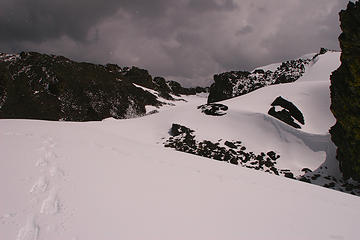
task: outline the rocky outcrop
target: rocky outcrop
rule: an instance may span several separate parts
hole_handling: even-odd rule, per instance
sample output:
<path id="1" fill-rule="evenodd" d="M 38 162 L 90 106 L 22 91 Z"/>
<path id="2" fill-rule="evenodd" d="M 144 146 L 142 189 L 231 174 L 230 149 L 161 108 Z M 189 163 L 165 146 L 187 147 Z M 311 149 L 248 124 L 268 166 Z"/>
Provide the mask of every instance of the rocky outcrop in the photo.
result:
<path id="1" fill-rule="evenodd" d="M 121 118 L 129 118 L 144 115 L 146 111 L 145 106 L 150 105 L 158 107 L 164 104 L 159 96 L 169 100 L 173 100 L 172 94 L 196 94 L 192 89 L 185 89 L 179 83 L 175 92 L 171 87 L 170 83 L 162 78 L 153 78 L 146 70 L 135 67 L 120 67 L 114 64 L 100 65 L 73 61 L 64 57 L 30 52 L 23 52 L 19 54 L 0 54 L 0 118 L 18 118 L 33 119 L 79 121 L 101 120 L 108 117 Z M 147 91 L 144 87 L 155 91 Z"/>
<path id="2" fill-rule="evenodd" d="M 174 100 L 174 98 L 169 94 L 173 92 L 168 83 L 165 79 L 166 78 L 160 77 L 155 77 L 153 81 L 155 85 L 157 90 L 159 91 L 161 97 L 162 97 L 169 100 Z"/>
<path id="3" fill-rule="evenodd" d="M 340 17 L 342 33 L 339 38 L 341 50 L 342 50 L 341 59 L 341 65 L 337 70 L 332 73 L 331 80 L 331 110 L 337 121 L 330 131 L 332 137 L 332 141 L 337 145 L 337 158 L 340 164 L 340 168 L 345 178 L 352 178 L 356 180 L 360 180 L 360 44 L 360 1 L 355 3 L 349 2 L 347 9 L 340 12 Z"/>
<path id="4" fill-rule="evenodd" d="M 243 95 L 255 90 L 269 85 L 293 82 L 300 78 L 305 71 L 305 67 L 311 62 L 311 59 L 303 58 L 305 59 L 300 59 L 283 62 L 275 71 L 265 70 L 261 69 L 257 69 L 252 72 L 242 71 L 232 71 L 214 75 L 214 83 L 211 85 L 208 99 L 208 103 L 216 102 Z"/>
<path id="5" fill-rule="evenodd" d="M 275 99 L 271 105 L 272 106 L 268 112 L 268 114 L 280 120 L 289 125 L 300 129 L 301 127 L 298 123 L 304 125 L 305 123 L 303 115 L 301 112 L 292 102 L 288 101 L 280 96 Z M 276 111 L 275 108 L 277 106 L 282 108 L 282 110 L 280 111 Z M 297 122 L 294 121 L 296 120 Z"/>
<path id="6" fill-rule="evenodd" d="M 221 116 L 225 115 L 227 110 L 228 110 L 228 106 L 227 106 L 223 104 L 204 104 L 206 105 L 201 105 L 197 107 L 197 108 L 201 110 L 201 112 L 207 115 L 216 116 Z"/>
<path id="7" fill-rule="evenodd" d="M 195 135 L 195 131 L 185 126 L 178 124 L 173 124 L 169 132 L 172 136 L 164 143 L 164 147 L 173 148 L 179 151 L 188 153 L 220 161 L 224 161 L 236 165 L 240 165 L 249 168 L 260 170 L 278 175 L 284 175 L 282 176 L 293 178 L 293 174 L 283 169 L 279 169 L 276 167 L 277 161 L 281 156 L 272 151 L 266 153 L 262 152 L 260 154 L 256 154 L 246 151 L 246 148 L 241 141 L 226 141 L 220 140 L 215 143 L 208 140 L 198 141 Z"/>

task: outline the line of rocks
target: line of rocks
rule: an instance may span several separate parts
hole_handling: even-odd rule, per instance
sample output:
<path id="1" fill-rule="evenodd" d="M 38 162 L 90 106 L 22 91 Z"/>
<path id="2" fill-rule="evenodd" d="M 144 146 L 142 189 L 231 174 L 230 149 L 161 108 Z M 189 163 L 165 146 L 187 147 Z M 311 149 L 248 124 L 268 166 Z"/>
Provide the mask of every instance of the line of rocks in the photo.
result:
<path id="1" fill-rule="evenodd" d="M 327 167 L 325 166 L 313 171 L 308 168 L 302 168 L 303 175 L 295 177 L 291 171 L 287 169 L 281 169 L 277 167 L 277 160 L 281 157 L 275 151 L 262 152 L 258 154 L 248 151 L 241 141 L 237 140 L 232 140 L 232 141 L 220 139 L 216 142 L 205 140 L 200 141 L 196 139 L 195 131 L 185 126 L 178 124 L 173 124 L 168 134 L 172 135 L 163 143 L 164 147 L 176 149 L 175 150 L 200 156 L 205 157 L 219 161 L 229 162 L 228 163 L 266 172 L 272 174 L 278 175 L 317 185 L 355 195 L 360 196 L 360 184 L 356 181 L 339 178 L 327 174 Z"/>
<path id="2" fill-rule="evenodd" d="M 289 178 L 294 178 L 293 174 L 290 170 L 284 169 L 279 169 L 276 167 L 277 161 L 280 157 L 276 152 L 270 151 L 266 153 L 264 152 L 257 154 L 251 151 L 246 151 L 246 148 L 241 141 L 231 141 L 219 139 L 216 143 L 208 140 L 200 141 L 196 140 L 195 131 L 179 124 L 173 124 L 169 132 L 172 136 L 164 142 L 164 146 L 170 148 L 174 148 L 175 150 L 201 156 L 220 161 L 224 161 L 236 165 L 240 165 L 252 169 L 259 170 L 278 175 L 282 175 Z"/>

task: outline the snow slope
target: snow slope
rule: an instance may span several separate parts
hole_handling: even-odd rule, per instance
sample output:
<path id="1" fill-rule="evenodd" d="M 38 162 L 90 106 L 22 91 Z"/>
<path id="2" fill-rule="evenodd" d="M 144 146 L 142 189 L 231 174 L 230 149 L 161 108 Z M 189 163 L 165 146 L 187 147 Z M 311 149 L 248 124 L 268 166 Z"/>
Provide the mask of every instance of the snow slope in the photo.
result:
<path id="1" fill-rule="evenodd" d="M 267 87 L 237 98 L 223 101 L 229 108 L 226 115 L 219 117 L 205 115 L 195 107 L 205 103 L 206 99 L 194 96 L 186 98 L 189 102 L 142 118 L 123 120 L 107 119 L 101 122 L 74 123 L 27 120 L 0 120 L 0 239 L 35 240 L 150 239 L 358 239 L 357 225 L 360 218 L 360 199 L 352 195 L 305 183 L 180 152 L 162 147 L 172 123 L 179 123 L 194 129 L 197 137 L 210 140 L 227 139 L 241 140 L 252 151 L 276 150 L 281 156 L 279 164 L 296 172 L 304 166 L 316 169 L 326 161 L 334 161 L 333 150 L 327 130 L 334 120 L 324 108 L 329 105 L 328 93 L 329 79 L 307 81 L 305 76 L 295 83 Z M 270 104 L 280 94 L 295 102 L 305 115 L 305 129 L 296 130 L 271 117 L 266 114 Z M 338 62 L 339 54 L 329 53 L 319 59 L 310 70 L 316 75 L 316 65 Z"/>

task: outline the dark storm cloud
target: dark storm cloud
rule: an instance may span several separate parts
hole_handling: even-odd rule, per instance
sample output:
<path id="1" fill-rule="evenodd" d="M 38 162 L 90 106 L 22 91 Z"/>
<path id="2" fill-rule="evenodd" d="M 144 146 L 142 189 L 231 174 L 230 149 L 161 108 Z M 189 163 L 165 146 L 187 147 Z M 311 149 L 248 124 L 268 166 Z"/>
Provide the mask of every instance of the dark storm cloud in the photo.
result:
<path id="1" fill-rule="evenodd" d="M 84 40 L 88 31 L 93 25 L 107 17 L 112 15 L 121 8 L 125 9 L 131 13 L 136 14 L 141 12 L 143 17 L 155 17 L 162 12 L 164 6 L 166 1 L 116 0 L 109 0 L 105 1 L 99 0 L 3 0 L 0 4 L 0 29 L 1 33 L 0 39 L 16 40 L 20 39 L 22 40 L 41 41 L 45 39 L 58 37 L 62 35 L 67 35 L 77 40 Z"/>
<path id="2" fill-rule="evenodd" d="M 118 4 L 114 1 L 110 1 L 106 4 L 103 4 L 99 1 L 82 1 L 56 0 L 52 1 L 44 0 L 11 0 L 0 3 L 1 12 L 0 17 L 0 28 L 1 34 L 0 38 L 4 40 L 14 41 L 18 40 L 41 41 L 50 38 L 55 38 L 63 35 L 67 35 L 75 39 L 82 40 L 88 29 L 103 17 L 107 15 L 112 14 L 116 11 Z"/>
<path id="3" fill-rule="evenodd" d="M 1 0 L 0 5 L 0 51 L 12 51 L 31 50 L 64 55 L 78 60 L 102 63 L 113 62 L 122 65 L 135 65 L 149 69 L 151 73 L 176 79 L 188 85 L 208 85 L 214 73 L 235 69 L 251 69 L 257 66 L 288 59 L 310 52 L 318 51 L 319 47 L 338 48 L 337 37 L 339 33 L 338 12 L 346 6 L 347 1 L 341 0 L 211 0 L 104 0 Z"/>

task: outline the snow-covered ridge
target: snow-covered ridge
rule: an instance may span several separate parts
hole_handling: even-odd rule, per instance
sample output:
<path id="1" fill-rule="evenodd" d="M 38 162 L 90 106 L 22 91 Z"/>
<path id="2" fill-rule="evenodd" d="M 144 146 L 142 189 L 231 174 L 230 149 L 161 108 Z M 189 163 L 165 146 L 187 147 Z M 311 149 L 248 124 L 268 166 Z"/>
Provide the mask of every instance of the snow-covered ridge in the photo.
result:
<path id="1" fill-rule="evenodd" d="M 215 83 L 210 87 L 210 93 L 208 101 L 209 103 L 228 99 L 246 94 L 260 88 L 271 85 L 285 83 L 293 82 L 299 79 L 305 72 L 308 66 L 314 60 L 308 55 L 301 58 L 284 62 L 280 64 L 272 64 L 258 68 L 251 72 L 243 71 L 234 71 L 222 73 L 214 76 Z"/>
<path id="2" fill-rule="evenodd" d="M 317 60 L 322 55 L 328 53 L 336 53 L 336 51 L 322 48 L 319 53 L 306 54 L 299 58 L 280 63 L 276 63 L 265 66 L 259 67 L 250 72 L 244 71 L 235 71 L 227 72 L 215 75 L 214 78 L 215 83 L 210 88 L 210 92 L 208 102 L 210 103 L 224 100 L 243 95 L 258 89 L 264 87 L 276 84 L 288 83 L 297 81 Z"/>

